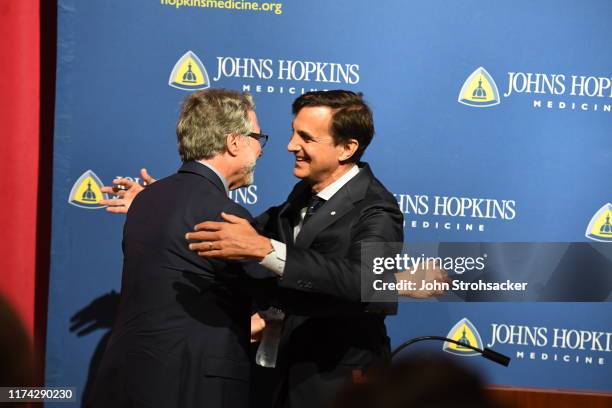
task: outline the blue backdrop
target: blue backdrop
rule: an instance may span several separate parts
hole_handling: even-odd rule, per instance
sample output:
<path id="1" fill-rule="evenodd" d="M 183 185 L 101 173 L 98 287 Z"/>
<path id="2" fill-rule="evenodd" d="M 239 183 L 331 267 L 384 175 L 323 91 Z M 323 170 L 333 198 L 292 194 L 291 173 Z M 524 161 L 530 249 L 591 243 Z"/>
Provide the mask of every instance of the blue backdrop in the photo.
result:
<path id="1" fill-rule="evenodd" d="M 232 196 L 254 214 L 283 201 L 295 181 L 291 171 L 293 157 L 286 150 L 291 124 L 290 103 L 305 91 L 343 88 L 363 92 L 375 113 L 376 136 L 365 157 L 380 180 L 395 194 L 406 218 L 405 233 L 408 242 L 575 242 L 612 244 L 606 217 L 612 215 L 612 139 L 612 55 L 610 51 L 612 4 L 608 0 L 578 1 L 385 1 L 325 0 L 264 2 L 175 0 L 88 1 L 60 0 L 54 167 L 52 259 L 49 306 L 46 381 L 49 386 L 76 386 L 81 397 L 112 323 L 121 277 L 121 232 L 124 218 L 99 209 L 100 187 L 118 176 L 137 178 L 141 166 L 160 178 L 179 168 L 174 129 L 180 102 L 189 90 L 213 86 L 253 92 L 261 127 L 271 138 L 258 165 L 255 185 Z M 487 381 L 494 384 L 612 391 L 612 334 L 610 296 L 612 270 L 599 286 L 604 289 L 588 303 L 528 303 L 412 302 L 402 304 L 399 315 L 387 320 L 393 343 L 421 334 L 456 335 L 464 326 L 472 337 L 514 357 L 509 368 L 497 367 L 478 357 L 462 358 L 485 373 Z M 572 272 L 589 281 L 589 268 L 577 268 Z"/>

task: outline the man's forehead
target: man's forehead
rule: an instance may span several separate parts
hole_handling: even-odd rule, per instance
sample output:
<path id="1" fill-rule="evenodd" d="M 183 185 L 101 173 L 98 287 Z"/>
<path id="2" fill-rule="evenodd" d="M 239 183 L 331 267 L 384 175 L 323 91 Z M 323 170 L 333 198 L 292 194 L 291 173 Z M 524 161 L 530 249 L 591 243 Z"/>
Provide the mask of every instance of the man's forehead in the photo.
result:
<path id="1" fill-rule="evenodd" d="M 306 128 L 316 131 L 328 133 L 330 128 L 332 116 L 332 111 L 329 107 L 321 106 L 316 107 L 305 107 L 300 110 L 294 118 L 292 123 L 293 127 Z"/>

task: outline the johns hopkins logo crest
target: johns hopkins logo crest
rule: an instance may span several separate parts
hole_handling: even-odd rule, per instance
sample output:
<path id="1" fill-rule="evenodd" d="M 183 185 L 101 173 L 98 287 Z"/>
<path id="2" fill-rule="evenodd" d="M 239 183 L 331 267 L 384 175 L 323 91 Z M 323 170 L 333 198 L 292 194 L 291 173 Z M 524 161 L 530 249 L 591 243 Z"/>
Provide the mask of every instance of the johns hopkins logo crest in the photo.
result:
<path id="1" fill-rule="evenodd" d="M 446 337 L 457 341 L 463 345 L 446 342 L 443 345 L 443 350 L 450 353 L 463 356 L 469 356 L 480 355 L 479 353 L 465 346 L 464 345 L 470 345 L 482 349 L 483 345 L 482 340 L 478 331 L 474 325 L 466 318 L 463 318 L 450 330 Z"/>
<path id="2" fill-rule="evenodd" d="M 170 75 L 169 81 L 169 85 L 178 89 L 189 91 L 204 89 L 211 87 L 207 71 L 203 64 L 196 54 L 191 51 L 188 51 L 176 62 Z"/>
<path id="3" fill-rule="evenodd" d="M 87 170 L 82 174 L 74 184 L 69 194 L 68 202 L 73 205 L 81 208 L 90 209 L 97 209 L 107 207 L 99 204 L 101 199 L 108 199 L 108 195 L 101 191 L 103 184 L 96 174 L 91 170 Z"/>
<path id="4" fill-rule="evenodd" d="M 604 242 L 612 242 L 612 204 L 608 203 L 601 207 L 592 218 L 588 226 L 585 234 L 587 238 L 597 241 Z"/>
<path id="5" fill-rule="evenodd" d="M 473 107 L 488 107 L 498 105 L 500 102 L 499 92 L 496 83 L 489 73 L 483 67 L 479 67 L 467 78 L 462 87 L 458 98 L 458 102 Z"/>

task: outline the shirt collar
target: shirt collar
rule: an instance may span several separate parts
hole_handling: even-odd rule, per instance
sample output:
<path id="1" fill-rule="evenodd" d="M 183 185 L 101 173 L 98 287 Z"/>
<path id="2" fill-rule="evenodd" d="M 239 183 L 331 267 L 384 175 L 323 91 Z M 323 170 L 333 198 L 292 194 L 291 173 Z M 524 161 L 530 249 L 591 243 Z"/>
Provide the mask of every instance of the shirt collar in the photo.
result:
<path id="1" fill-rule="evenodd" d="M 317 194 L 317 196 L 327 201 L 331 199 L 340 189 L 354 177 L 358 174 L 360 170 L 357 165 L 353 165 L 348 171 L 330 185 L 326 187 Z"/>
<path id="2" fill-rule="evenodd" d="M 222 182 L 225 189 L 227 195 L 229 196 L 229 186 L 227 181 L 215 167 L 210 164 L 203 161 L 198 161 L 198 163 L 202 164 L 210 169 L 219 177 Z"/>

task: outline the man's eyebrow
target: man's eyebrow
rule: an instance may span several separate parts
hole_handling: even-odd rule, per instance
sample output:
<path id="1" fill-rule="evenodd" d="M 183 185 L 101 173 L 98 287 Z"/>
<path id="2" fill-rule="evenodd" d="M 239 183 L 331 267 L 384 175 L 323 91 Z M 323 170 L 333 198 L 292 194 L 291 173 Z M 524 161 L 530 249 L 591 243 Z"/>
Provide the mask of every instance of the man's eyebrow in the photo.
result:
<path id="1" fill-rule="evenodd" d="M 307 140 L 314 140 L 314 137 L 307 132 L 302 130 L 298 130 L 296 131 L 300 136 L 300 137 L 306 141 Z"/>

